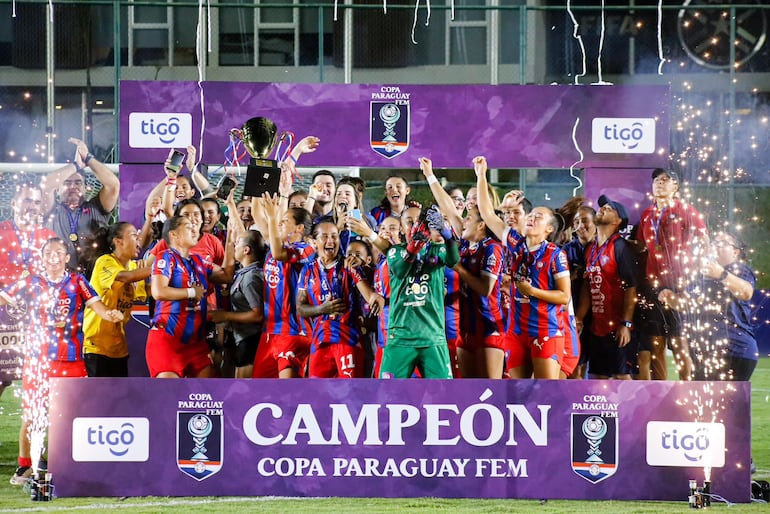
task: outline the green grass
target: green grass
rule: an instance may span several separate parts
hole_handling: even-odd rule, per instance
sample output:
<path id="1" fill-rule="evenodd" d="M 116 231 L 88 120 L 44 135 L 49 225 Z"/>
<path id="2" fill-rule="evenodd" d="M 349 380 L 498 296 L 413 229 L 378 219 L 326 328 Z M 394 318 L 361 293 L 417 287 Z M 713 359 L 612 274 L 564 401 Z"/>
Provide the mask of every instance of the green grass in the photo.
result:
<path id="1" fill-rule="evenodd" d="M 19 400 L 14 393 L 18 384 L 0 397 L 0 512 L 52 511 L 67 512 L 96 512 L 112 509 L 124 510 L 133 514 L 181 511 L 222 514 L 243 512 L 294 513 L 357 513 L 361 512 L 380 513 L 502 513 L 521 512 L 556 513 L 588 511 L 606 513 L 663 513 L 668 514 L 691 512 L 684 497 L 682 502 L 624 502 L 606 501 L 598 502 L 551 500 L 543 503 L 531 500 L 486 500 L 425 498 L 409 499 L 386 499 L 376 498 L 358 499 L 336 498 L 216 498 L 212 497 L 180 498 L 161 498 L 157 497 L 118 499 L 114 498 L 60 498 L 50 503 L 33 502 L 17 487 L 10 486 L 8 481 L 15 468 L 20 408 Z M 752 452 L 758 467 L 755 479 L 768 479 L 770 475 L 770 359 L 761 359 L 752 379 Z M 711 510 L 735 513 L 768 511 L 768 506 L 759 504 L 739 504 L 728 507 L 723 504 L 714 504 Z M 54 481 L 64 479 L 56 476 Z"/>

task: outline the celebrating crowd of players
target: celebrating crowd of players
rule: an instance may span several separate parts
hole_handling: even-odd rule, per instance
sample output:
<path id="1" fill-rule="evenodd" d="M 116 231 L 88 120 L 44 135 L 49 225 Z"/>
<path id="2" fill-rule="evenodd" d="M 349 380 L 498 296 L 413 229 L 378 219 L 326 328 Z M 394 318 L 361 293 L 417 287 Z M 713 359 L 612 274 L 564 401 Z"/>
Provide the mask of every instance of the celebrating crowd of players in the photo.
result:
<path id="1" fill-rule="evenodd" d="M 309 136 L 298 143 L 290 159 L 283 163 L 278 194 L 234 201 L 234 190 L 221 197 L 196 168 L 194 147 L 187 147 L 187 177 L 166 160 L 166 176 L 148 196 L 142 228 L 123 222 L 107 223 L 120 192 L 118 179 L 77 140 L 74 162 L 46 178 L 42 185 L 21 183 L 12 202 L 13 219 L 0 225 L 0 238 L 5 250 L 0 265 L 0 303 L 21 314 L 16 329 L 26 333 L 24 369 L 24 424 L 20 437 L 19 467 L 11 483 L 22 483 L 31 466 L 27 425 L 33 421 L 31 404 L 48 376 L 128 376 L 128 346 L 124 329 L 134 302 L 150 297 L 153 313 L 145 356 L 151 376 L 162 378 L 225 376 L 265 378 L 323 377 L 356 378 L 583 378 L 649 379 L 666 379 L 665 349 L 673 350 L 680 378 L 749 380 L 758 356 L 749 316 L 755 278 L 745 261 L 746 247 L 734 233 L 709 234 L 702 215 L 678 197 L 679 178 L 673 170 L 655 169 L 652 174 L 652 202 L 629 235 L 626 207 L 606 196 L 598 198 L 598 212 L 578 197 L 558 209 L 533 205 L 520 190 L 506 193 L 501 203 L 487 180 L 487 162 L 481 155 L 472 161 L 477 184 L 464 196 L 459 187 L 442 187 L 429 158 L 418 161 L 435 203 L 428 208 L 411 201 L 409 183 L 398 175 L 386 179 L 383 202 L 368 213 L 363 209 L 364 181 L 351 177 L 337 178 L 325 169 L 316 173 L 308 191 L 294 190 L 294 162 L 319 146 L 319 139 Z M 96 197 L 86 200 L 84 170 L 88 166 L 102 185 Z M 223 201 L 229 214 L 226 224 L 221 223 Z"/>

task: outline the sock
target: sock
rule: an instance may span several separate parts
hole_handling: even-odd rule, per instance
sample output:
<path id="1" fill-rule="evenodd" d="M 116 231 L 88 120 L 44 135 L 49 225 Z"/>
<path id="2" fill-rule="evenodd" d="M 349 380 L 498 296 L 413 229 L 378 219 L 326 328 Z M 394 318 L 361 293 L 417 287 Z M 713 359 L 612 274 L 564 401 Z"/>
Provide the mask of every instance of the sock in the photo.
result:
<path id="1" fill-rule="evenodd" d="M 18 465 L 21 467 L 31 467 L 32 465 L 32 459 L 30 458 L 18 457 Z"/>

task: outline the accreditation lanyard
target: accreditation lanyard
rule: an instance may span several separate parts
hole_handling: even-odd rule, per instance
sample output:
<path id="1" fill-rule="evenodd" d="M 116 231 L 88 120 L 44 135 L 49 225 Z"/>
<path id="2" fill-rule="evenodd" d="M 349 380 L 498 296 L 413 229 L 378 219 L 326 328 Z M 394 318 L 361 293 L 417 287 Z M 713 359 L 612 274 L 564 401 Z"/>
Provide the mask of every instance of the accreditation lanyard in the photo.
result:
<path id="1" fill-rule="evenodd" d="M 653 231 L 654 239 L 654 243 L 657 249 L 660 247 L 659 242 L 659 230 L 661 221 L 668 207 L 667 206 L 662 208 L 657 215 L 652 217 L 651 222 Z M 657 207 L 654 208 L 657 210 Z"/>
<path id="2" fill-rule="evenodd" d="M 333 299 L 337 298 L 341 298 L 342 294 L 341 286 L 339 278 L 339 271 L 338 267 L 339 261 L 336 261 L 332 267 L 326 268 L 318 259 L 317 263 L 319 268 L 320 285 L 323 298 L 329 298 Z M 331 283 L 329 280 L 328 275 L 331 274 Z"/>
<path id="3" fill-rule="evenodd" d="M 598 239 L 594 239 L 594 245 L 592 246 L 591 253 L 589 259 L 590 262 L 587 270 L 591 269 L 605 252 L 605 251 L 609 244 L 613 242 L 619 236 L 616 232 L 599 247 L 598 243 Z"/>
<path id="4" fill-rule="evenodd" d="M 532 253 L 526 243 L 526 238 L 521 243 L 522 249 L 521 253 L 522 257 L 522 262 L 519 269 L 520 280 L 525 280 L 529 278 L 530 272 L 530 268 L 543 257 L 547 245 L 547 241 L 542 241 L 537 249 Z"/>
<path id="5" fill-rule="evenodd" d="M 70 231 L 69 236 L 70 241 L 74 242 L 78 240 L 78 235 L 77 231 L 80 217 L 82 213 L 82 208 L 80 207 L 77 208 L 77 214 L 74 216 L 68 207 L 65 207 L 65 211 L 68 217 L 70 227 Z"/>
<path id="6" fill-rule="evenodd" d="M 191 287 L 195 285 L 202 285 L 202 282 L 198 278 L 194 261 L 190 258 L 184 258 L 178 251 L 173 248 L 169 248 L 178 258 L 187 272 L 189 279 L 190 283 L 186 286 L 181 287 Z"/>
<path id="7" fill-rule="evenodd" d="M 22 232 L 13 220 L 12 223 L 17 240 L 19 244 L 20 251 L 20 255 L 22 259 L 21 263 L 25 269 L 22 276 L 26 276 L 29 272 L 29 268 L 30 260 L 32 255 L 31 240 L 34 240 L 34 229 L 28 238 L 27 236 L 22 237 Z"/>

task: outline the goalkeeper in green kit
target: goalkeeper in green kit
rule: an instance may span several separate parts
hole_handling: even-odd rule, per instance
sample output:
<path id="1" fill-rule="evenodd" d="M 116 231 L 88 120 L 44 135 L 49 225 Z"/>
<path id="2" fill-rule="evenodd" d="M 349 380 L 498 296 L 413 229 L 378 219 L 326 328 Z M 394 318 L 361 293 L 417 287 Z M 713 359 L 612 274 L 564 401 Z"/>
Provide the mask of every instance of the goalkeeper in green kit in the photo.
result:
<path id="1" fill-rule="evenodd" d="M 411 229 L 404 227 L 408 243 L 391 246 L 387 253 L 387 262 L 389 269 L 390 289 L 388 333 L 380 370 L 380 378 L 410 378 L 416 367 L 423 378 L 453 378 L 445 332 L 444 297 L 445 293 L 444 268 L 454 266 L 459 260 L 457 243 L 437 207 L 433 206 L 422 213 Z"/>

